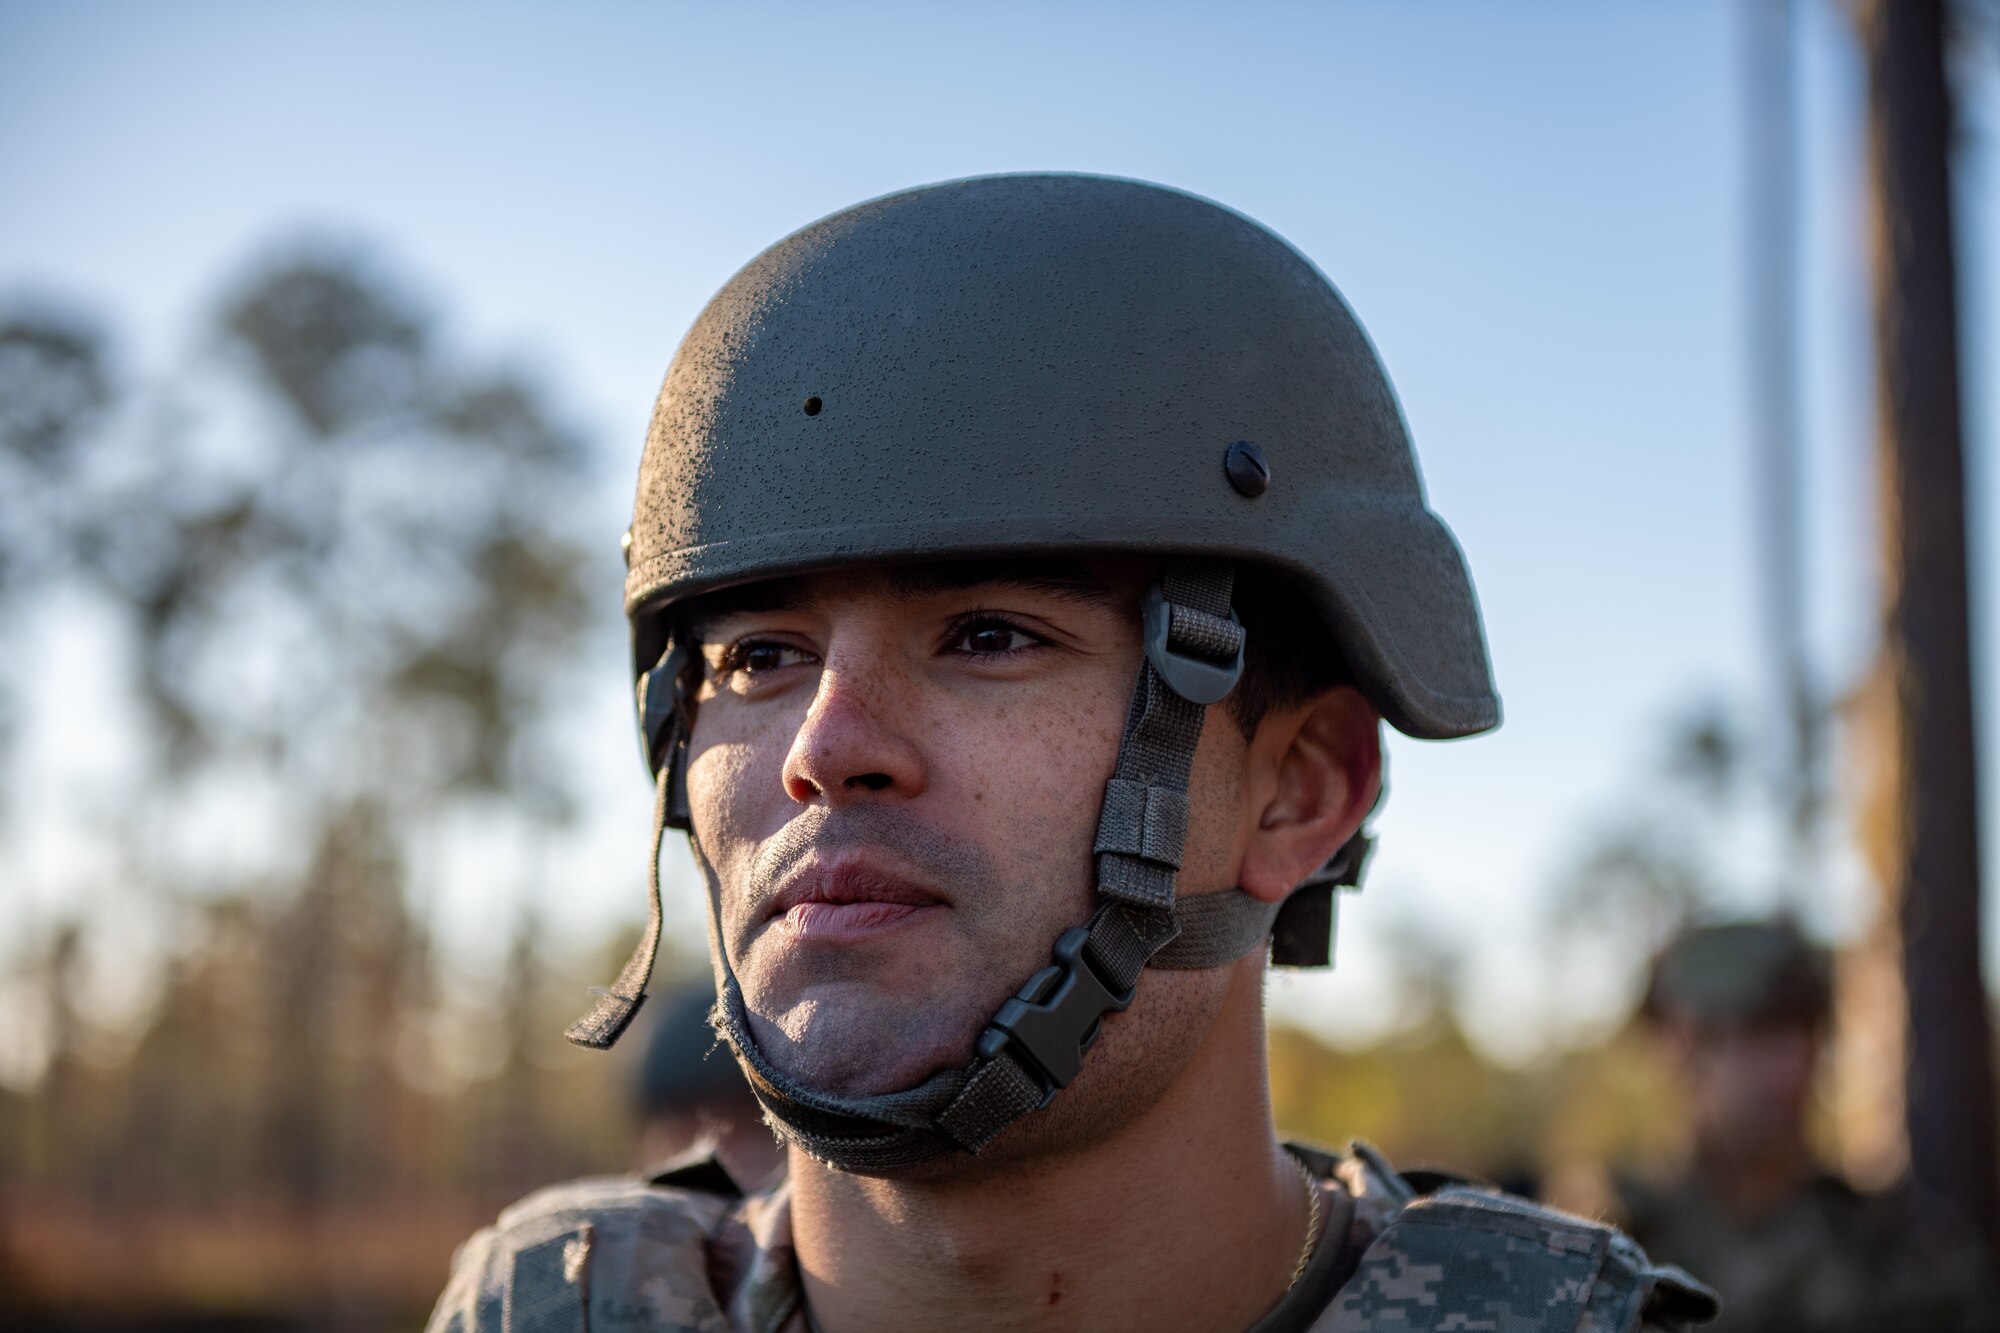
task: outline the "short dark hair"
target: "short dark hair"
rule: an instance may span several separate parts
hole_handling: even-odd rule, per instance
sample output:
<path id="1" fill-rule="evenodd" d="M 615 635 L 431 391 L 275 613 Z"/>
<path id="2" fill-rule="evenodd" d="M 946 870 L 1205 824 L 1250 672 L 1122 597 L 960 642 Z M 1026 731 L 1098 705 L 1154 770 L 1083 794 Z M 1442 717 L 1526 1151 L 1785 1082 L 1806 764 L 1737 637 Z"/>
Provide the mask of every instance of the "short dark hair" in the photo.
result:
<path id="1" fill-rule="evenodd" d="M 1243 676 L 1228 701 L 1229 710 L 1247 739 L 1270 711 L 1303 703 L 1326 690 L 1356 683 L 1345 658 L 1326 623 L 1295 584 L 1276 571 L 1250 567 L 1240 572 L 1231 602 L 1245 629 L 1245 659 Z"/>

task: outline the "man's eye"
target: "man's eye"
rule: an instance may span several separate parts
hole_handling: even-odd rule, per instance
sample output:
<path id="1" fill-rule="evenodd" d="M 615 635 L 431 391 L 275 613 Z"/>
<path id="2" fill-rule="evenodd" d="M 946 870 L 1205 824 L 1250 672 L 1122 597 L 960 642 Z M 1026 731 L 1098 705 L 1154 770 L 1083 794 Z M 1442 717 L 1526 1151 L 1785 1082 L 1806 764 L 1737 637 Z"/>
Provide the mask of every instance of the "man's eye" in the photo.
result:
<path id="1" fill-rule="evenodd" d="M 723 654 L 721 664 L 723 671 L 757 674 L 803 663 L 811 656 L 803 649 L 778 642 L 750 640 L 731 645 Z"/>
<path id="2" fill-rule="evenodd" d="M 959 627 L 956 632 L 953 645 L 959 651 L 975 656 L 997 656 L 1031 647 L 1041 642 L 1033 636 L 1008 622 L 993 620 L 976 620 Z"/>

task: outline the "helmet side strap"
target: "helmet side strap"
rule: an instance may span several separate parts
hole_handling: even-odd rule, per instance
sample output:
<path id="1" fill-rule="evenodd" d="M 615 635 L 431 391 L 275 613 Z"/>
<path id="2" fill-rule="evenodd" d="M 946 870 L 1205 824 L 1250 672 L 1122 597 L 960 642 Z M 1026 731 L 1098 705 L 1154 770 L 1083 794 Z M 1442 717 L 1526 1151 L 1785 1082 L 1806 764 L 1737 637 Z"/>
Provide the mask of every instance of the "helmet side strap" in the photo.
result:
<path id="1" fill-rule="evenodd" d="M 1146 600 L 1145 659 L 1134 693 L 1112 778 L 1108 781 L 1094 846 L 1100 906 L 1086 925 L 1067 932 L 1056 942 L 1055 965 L 1036 974 L 997 1014 L 979 1041 L 979 1058 L 962 1093 L 939 1119 L 939 1126 L 964 1149 L 976 1152 L 1013 1120 L 1047 1103 L 1074 1078 L 1106 1015 L 1128 1006 L 1145 965 L 1174 941 L 1181 928 L 1175 914 L 1175 884 L 1185 848 L 1188 780 L 1209 704 L 1225 697 L 1242 671 L 1244 632 L 1230 608 L 1234 568 L 1221 560 L 1171 560 Z M 1189 698 L 1176 687 L 1183 682 L 1197 698 Z"/>
<path id="2" fill-rule="evenodd" d="M 1293 967 L 1331 966 L 1338 922 L 1337 890 L 1357 891 L 1375 840 L 1365 831 L 1358 830 L 1323 866 L 1296 888 L 1279 909 L 1273 925 L 1272 964 Z"/>
<path id="3" fill-rule="evenodd" d="M 659 862 L 668 820 L 674 772 L 678 765 L 668 764 L 658 772 L 648 872 L 649 920 L 642 938 L 612 985 L 601 992 L 590 1010 L 566 1030 L 565 1036 L 571 1043 L 594 1049 L 610 1049 L 627 1029 L 646 999 L 646 987 L 654 967 L 663 930 Z"/>
<path id="4" fill-rule="evenodd" d="M 629 1026 L 647 996 L 645 990 L 656 962 L 663 930 L 659 862 L 667 829 L 689 830 L 691 826 L 686 789 L 686 745 L 691 725 L 688 698 L 691 676 L 699 664 L 682 633 L 673 634 L 653 669 L 640 675 L 635 687 L 642 756 L 655 781 L 656 796 L 648 866 L 649 921 L 641 940 L 611 987 L 601 990 L 591 1009 L 564 1032 L 570 1042 L 592 1049 L 611 1049 Z"/>

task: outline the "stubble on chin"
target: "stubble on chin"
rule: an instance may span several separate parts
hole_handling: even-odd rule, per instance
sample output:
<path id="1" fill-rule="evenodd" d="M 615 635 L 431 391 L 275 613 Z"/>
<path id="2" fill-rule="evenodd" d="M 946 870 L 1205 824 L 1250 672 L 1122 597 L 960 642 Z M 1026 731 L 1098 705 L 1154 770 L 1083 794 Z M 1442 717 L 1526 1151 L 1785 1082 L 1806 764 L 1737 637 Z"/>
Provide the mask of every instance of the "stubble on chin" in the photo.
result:
<path id="1" fill-rule="evenodd" d="M 953 996 L 890 997 L 859 983 L 845 983 L 768 1013 L 746 981 L 746 1006 L 752 1033 L 767 1062 L 807 1088 L 840 1097 L 865 1097 L 911 1088 L 939 1070 L 962 1064 L 970 1058 L 973 1042 L 993 1010 Z"/>
<path id="2" fill-rule="evenodd" d="M 905 1090 L 937 1071 L 967 1063 L 978 1035 L 1000 1004 L 1046 961 L 1055 936 L 1088 913 L 1089 885 L 1058 868 L 1076 860 L 1043 846 L 1006 868 L 979 846 L 936 829 L 896 806 L 864 804 L 831 811 L 819 806 L 801 813 L 754 851 L 722 898 L 724 946 L 742 989 L 752 1035 L 769 1064 L 808 1087 L 843 1098 Z M 768 916 L 768 906 L 801 858 L 852 849 L 882 850 L 946 898 L 945 919 L 907 935 L 857 947 L 797 949 L 781 934 L 787 927 Z M 711 892 L 720 889 L 716 870 L 708 868 Z"/>

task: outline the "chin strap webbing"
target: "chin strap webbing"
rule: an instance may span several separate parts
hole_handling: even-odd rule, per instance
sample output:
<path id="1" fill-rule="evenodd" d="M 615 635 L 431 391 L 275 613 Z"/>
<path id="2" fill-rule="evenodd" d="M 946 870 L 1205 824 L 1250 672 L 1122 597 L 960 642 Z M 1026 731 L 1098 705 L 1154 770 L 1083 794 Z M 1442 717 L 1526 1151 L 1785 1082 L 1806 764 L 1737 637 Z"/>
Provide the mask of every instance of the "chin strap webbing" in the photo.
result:
<path id="1" fill-rule="evenodd" d="M 611 987 L 601 991 L 590 1010 L 565 1031 L 566 1039 L 578 1045 L 595 1049 L 610 1049 L 624 1032 L 646 1000 L 646 987 L 655 964 L 663 929 L 659 864 L 677 765 L 665 765 L 656 776 L 656 792 L 648 867 L 649 920 L 642 938 Z"/>
<path id="2" fill-rule="evenodd" d="M 1128 1007 L 1145 966 L 1203 970 L 1236 960 L 1268 938 L 1277 909 L 1235 889 L 1176 901 L 1175 882 L 1186 840 L 1188 778 L 1208 704 L 1224 699 L 1241 674 L 1243 630 L 1229 609 L 1234 571 L 1222 561 L 1173 561 L 1145 599 L 1145 655 L 1094 840 L 1099 904 L 1086 924 L 1065 930 L 1053 946 L 1053 963 L 1037 972 L 994 1014 L 969 1065 L 936 1073 L 912 1088 L 871 1097 L 837 1097 L 807 1087 L 770 1065 L 754 1039 L 738 981 L 722 949 L 716 1025 L 734 1048 L 770 1121 L 811 1155 L 845 1170 L 867 1172 L 909 1167 L 953 1151 L 978 1152 L 1009 1124 L 1046 1104 L 1074 1079 L 1106 1016 Z M 569 1036 L 585 1045 L 610 1045 L 635 1013 L 658 944 L 658 842 L 678 809 L 685 727 L 684 713 L 656 692 L 679 677 L 671 650 L 639 686 L 647 754 L 660 760 L 652 868 L 653 924 L 619 980 Z M 720 883 L 693 834 L 690 839 L 705 876 L 718 935 Z"/>
<path id="3" fill-rule="evenodd" d="M 1204 970 L 1235 961 L 1270 939 L 1284 904 L 1264 902 L 1237 888 L 1225 891 L 1178 898 L 1172 911 L 1177 928 L 1175 936 L 1147 960 L 1147 967 L 1165 970 Z"/>
<path id="4" fill-rule="evenodd" d="M 685 700 L 689 674 L 696 661 L 687 643 L 678 636 L 670 639 L 656 666 L 637 678 L 636 695 L 642 756 L 654 779 L 656 791 L 647 875 L 649 919 L 643 936 L 611 987 L 601 990 L 591 1009 L 564 1032 L 573 1044 L 599 1050 L 611 1048 L 627 1029 L 647 997 L 645 989 L 655 965 L 663 931 L 659 861 L 668 828 L 690 829 L 685 783 L 686 749 L 690 720 Z"/>

